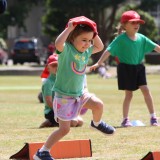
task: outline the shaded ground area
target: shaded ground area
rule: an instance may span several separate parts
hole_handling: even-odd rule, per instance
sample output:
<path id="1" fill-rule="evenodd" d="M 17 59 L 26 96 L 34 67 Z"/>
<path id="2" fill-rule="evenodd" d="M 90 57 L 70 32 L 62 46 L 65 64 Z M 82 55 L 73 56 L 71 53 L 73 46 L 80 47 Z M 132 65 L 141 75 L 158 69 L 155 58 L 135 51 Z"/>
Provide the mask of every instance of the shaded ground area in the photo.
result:
<path id="1" fill-rule="evenodd" d="M 4 66 L 0 67 L 0 75 L 40 75 L 44 67 L 44 66 L 28 65 L 20 65 L 16 66 Z"/>
<path id="2" fill-rule="evenodd" d="M 21 65 L 17 66 L 4 66 L 0 67 L 0 75 L 40 75 L 44 67 L 44 66 L 24 65 Z M 160 72 L 160 65 L 147 65 L 146 68 L 146 73 L 149 74 L 159 74 Z M 116 67 L 109 67 L 108 72 L 109 74 L 110 72 L 113 77 L 117 76 L 116 75 Z M 89 67 L 87 70 L 87 73 L 89 73 Z"/>
<path id="3" fill-rule="evenodd" d="M 146 65 L 146 73 L 149 74 L 160 74 L 160 65 Z M 111 77 L 116 77 L 117 73 L 116 72 L 116 67 L 109 67 L 107 72 L 111 74 Z M 86 71 L 89 72 L 89 69 Z"/>

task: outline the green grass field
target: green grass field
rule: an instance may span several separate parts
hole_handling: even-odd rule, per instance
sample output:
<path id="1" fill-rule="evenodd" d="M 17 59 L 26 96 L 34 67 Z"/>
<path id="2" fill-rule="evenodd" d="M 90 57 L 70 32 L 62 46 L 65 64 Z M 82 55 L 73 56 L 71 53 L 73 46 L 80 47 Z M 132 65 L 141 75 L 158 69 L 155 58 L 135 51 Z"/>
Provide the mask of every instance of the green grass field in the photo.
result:
<path id="1" fill-rule="evenodd" d="M 80 158 L 86 160 L 90 159 L 93 160 L 139 160 L 145 156 L 150 151 L 160 150 L 160 127 L 151 127 L 149 124 L 149 114 L 142 95 L 140 91 L 134 92 L 134 96 L 132 102 L 129 115 L 131 120 L 140 120 L 147 125 L 143 127 L 121 128 L 120 125 L 122 118 L 122 103 L 124 95 L 123 91 L 118 91 L 116 78 L 108 79 L 104 80 L 96 75 L 88 75 L 88 87 L 91 93 L 95 93 L 98 97 L 102 99 L 105 105 L 104 109 L 103 120 L 112 125 L 117 127 L 116 132 L 113 136 L 105 136 L 98 132 L 90 130 L 89 127 L 90 121 L 92 117 L 90 110 L 83 116 L 85 124 L 81 128 L 72 128 L 70 133 L 62 140 L 85 139 L 91 139 L 92 147 L 93 157 L 89 158 Z M 10 156 L 17 152 L 23 147 L 25 142 L 44 142 L 49 135 L 55 128 L 38 129 L 38 127 L 44 119 L 43 114 L 43 104 L 39 103 L 37 96 L 41 87 L 41 79 L 37 76 L 1 76 L 0 79 L 0 146 L 0 160 L 8 160 Z M 153 95 L 157 116 L 160 117 L 160 75 L 148 75 L 147 77 L 149 86 Z"/>

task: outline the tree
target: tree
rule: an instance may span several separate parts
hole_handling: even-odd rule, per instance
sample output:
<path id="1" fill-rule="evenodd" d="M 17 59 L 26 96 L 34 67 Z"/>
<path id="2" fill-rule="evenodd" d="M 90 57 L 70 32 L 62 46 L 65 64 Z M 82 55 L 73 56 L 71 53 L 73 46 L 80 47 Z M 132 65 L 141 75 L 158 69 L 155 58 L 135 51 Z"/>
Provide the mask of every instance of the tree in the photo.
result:
<path id="1" fill-rule="evenodd" d="M 42 1 L 36 0 L 12 0 L 12 2 L 10 1 L 8 1 L 7 11 L 4 14 L 0 15 L 1 22 L 0 25 L 0 37 L 6 38 L 7 36 L 7 26 L 13 26 L 17 25 L 18 27 L 26 29 L 24 23 L 24 21 L 27 17 L 29 12 L 32 8 L 33 5 L 37 5 L 38 3 L 42 3 L 46 0 L 40 0 Z"/>
<path id="2" fill-rule="evenodd" d="M 81 1 L 75 0 L 48 0 L 46 1 L 46 5 L 47 11 L 46 9 L 46 14 L 43 18 L 44 29 L 43 27 L 43 29 L 45 33 L 53 37 L 57 36 L 64 28 L 66 24 L 69 19 L 77 16 L 81 16 L 83 15 L 95 21 L 98 25 L 97 25 L 100 37 L 101 37 L 103 42 L 106 43 L 110 37 L 111 37 L 113 28 L 112 27 L 116 16 L 115 16 L 119 6 L 127 0 L 86 0 L 79 0 Z M 93 54 L 93 59 L 98 59 L 99 55 L 95 54 L 94 56 Z"/>
<path id="3" fill-rule="evenodd" d="M 71 18 L 84 15 L 89 18 L 94 20 L 98 25 L 98 28 L 99 34 L 104 42 L 106 42 L 110 36 L 112 29 L 113 21 L 114 23 L 116 13 L 118 8 L 120 4 L 121 4 L 126 1 L 124 0 L 86 0 L 79 0 L 81 1 L 73 0 L 48 0 L 46 1 L 46 5 L 47 11 L 46 9 L 46 14 L 43 18 L 44 30 L 45 33 L 52 36 L 53 37 L 58 35 L 64 28 L 68 20 Z"/>
<path id="4" fill-rule="evenodd" d="M 52 37 L 54 37 L 58 35 L 64 28 L 66 24 L 69 19 L 74 17 L 84 15 L 89 18 L 94 20 L 98 25 L 98 31 L 101 38 L 105 45 L 107 45 L 107 43 L 113 39 L 113 33 L 115 32 L 115 28 L 120 18 L 121 13 L 125 10 L 129 9 L 133 9 L 137 10 L 137 9 L 142 6 L 140 5 L 145 3 L 145 0 L 141 0 L 141 2 L 139 5 L 134 3 L 134 5 L 130 5 L 126 6 L 127 2 L 126 0 L 86 0 L 79 0 L 81 1 L 73 0 L 47 0 L 46 3 L 46 9 L 47 7 L 46 13 L 43 18 L 44 29 L 43 27 L 44 32 Z M 152 39 L 156 41 L 157 37 L 157 32 L 154 20 L 151 16 L 144 12 L 139 10 L 140 11 L 138 11 L 144 20 L 148 21 L 145 26 L 140 32 L 141 32 L 148 36 Z M 96 61 L 100 58 L 100 54 L 95 54 L 91 57 Z M 154 6 L 157 4 L 158 0 L 154 0 L 155 4 L 151 4 Z M 152 30 L 152 33 L 149 31 Z M 117 18 L 118 16 L 118 20 L 117 22 Z"/>
<path id="5" fill-rule="evenodd" d="M 133 5 L 127 5 L 126 7 L 127 1 L 125 0 L 118 0 L 120 1 L 112 0 L 80 0 L 81 1 L 73 0 L 47 0 L 46 3 L 46 9 L 47 7 L 46 13 L 43 18 L 43 22 L 44 26 L 43 30 L 44 32 L 52 37 L 56 37 L 64 28 L 66 24 L 69 19 L 74 17 L 83 15 L 89 18 L 94 20 L 98 25 L 98 31 L 101 38 L 105 45 L 107 45 L 107 43 L 113 39 L 113 34 L 115 30 L 114 30 L 118 22 L 117 21 L 116 22 L 118 16 L 118 20 L 119 22 L 120 16 L 118 15 L 121 15 L 123 11 L 129 9 L 133 9 L 137 10 L 144 2 L 146 0 L 142 0 L 142 1 L 138 6 L 138 4 L 134 2 Z M 154 20 L 151 16 L 144 12 L 140 10 L 138 11 L 140 14 L 148 23 L 141 29 L 140 33 L 141 32 L 148 36 L 152 39 L 156 41 L 157 36 L 157 32 Z M 100 54 L 94 54 L 92 57 L 94 61 L 97 61 L 98 58 L 99 60 Z M 153 0 L 156 1 L 153 6 L 155 5 L 158 0 Z M 144 6 L 147 8 L 147 5 Z M 150 32 L 152 29 L 152 33 Z"/>
<path id="6" fill-rule="evenodd" d="M 141 0 L 141 4 L 140 4 L 139 8 L 145 11 L 151 10 L 150 11 L 155 9 L 155 8 L 159 3 L 160 5 L 160 0 L 153 0 L 147 1 L 149 0 L 145 1 L 147 0 Z"/>

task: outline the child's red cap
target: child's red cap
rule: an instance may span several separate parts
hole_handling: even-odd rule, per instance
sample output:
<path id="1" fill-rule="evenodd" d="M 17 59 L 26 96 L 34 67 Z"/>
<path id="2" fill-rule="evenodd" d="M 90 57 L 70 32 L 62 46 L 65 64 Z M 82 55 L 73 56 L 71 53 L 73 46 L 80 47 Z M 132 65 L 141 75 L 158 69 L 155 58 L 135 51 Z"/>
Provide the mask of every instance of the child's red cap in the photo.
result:
<path id="1" fill-rule="evenodd" d="M 47 66 L 51 64 L 58 64 L 58 55 L 56 54 L 52 54 L 52 56 L 51 54 L 47 60 L 46 66 L 45 67 L 43 71 L 42 70 L 41 78 L 48 78 L 49 74 L 50 74 L 48 70 Z"/>
<path id="2" fill-rule="evenodd" d="M 140 19 L 140 15 L 136 12 L 132 10 L 128 11 L 127 11 L 122 14 L 121 19 L 121 23 L 128 22 L 129 21 L 130 22 L 134 22 L 132 21 L 138 22 L 142 24 L 146 23 L 145 22 L 144 20 Z"/>
<path id="3" fill-rule="evenodd" d="M 73 21 L 73 25 L 84 24 L 90 26 L 93 30 L 96 35 L 98 34 L 97 30 L 97 26 L 95 22 L 84 16 L 81 16 L 77 17 L 69 19 L 69 23 L 71 21 Z M 68 23 L 67 22 L 66 29 L 68 27 Z"/>
<path id="4" fill-rule="evenodd" d="M 47 64 L 45 65 L 54 64 L 58 64 L 58 55 L 56 54 L 52 54 L 52 56 L 51 54 L 47 60 Z"/>

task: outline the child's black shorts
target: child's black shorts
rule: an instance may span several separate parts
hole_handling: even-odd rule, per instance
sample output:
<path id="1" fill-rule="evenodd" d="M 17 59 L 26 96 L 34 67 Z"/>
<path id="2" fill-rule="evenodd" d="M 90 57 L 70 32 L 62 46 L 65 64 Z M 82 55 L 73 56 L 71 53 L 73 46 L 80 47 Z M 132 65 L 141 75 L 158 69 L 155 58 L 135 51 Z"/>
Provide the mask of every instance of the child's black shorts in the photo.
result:
<path id="1" fill-rule="evenodd" d="M 120 63 L 119 65 L 118 63 L 117 69 L 118 85 L 118 89 L 121 90 L 127 90 L 134 91 L 140 88 L 139 87 L 139 86 L 146 85 L 147 85 L 145 69 L 145 66 L 143 64 L 135 65 L 130 65 L 122 63 Z"/>
<path id="2" fill-rule="evenodd" d="M 59 126 L 59 124 L 55 121 L 54 117 L 54 113 L 52 109 L 48 114 L 45 114 L 45 118 L 49 120 L 52 124 L 54 126 Z"/>

